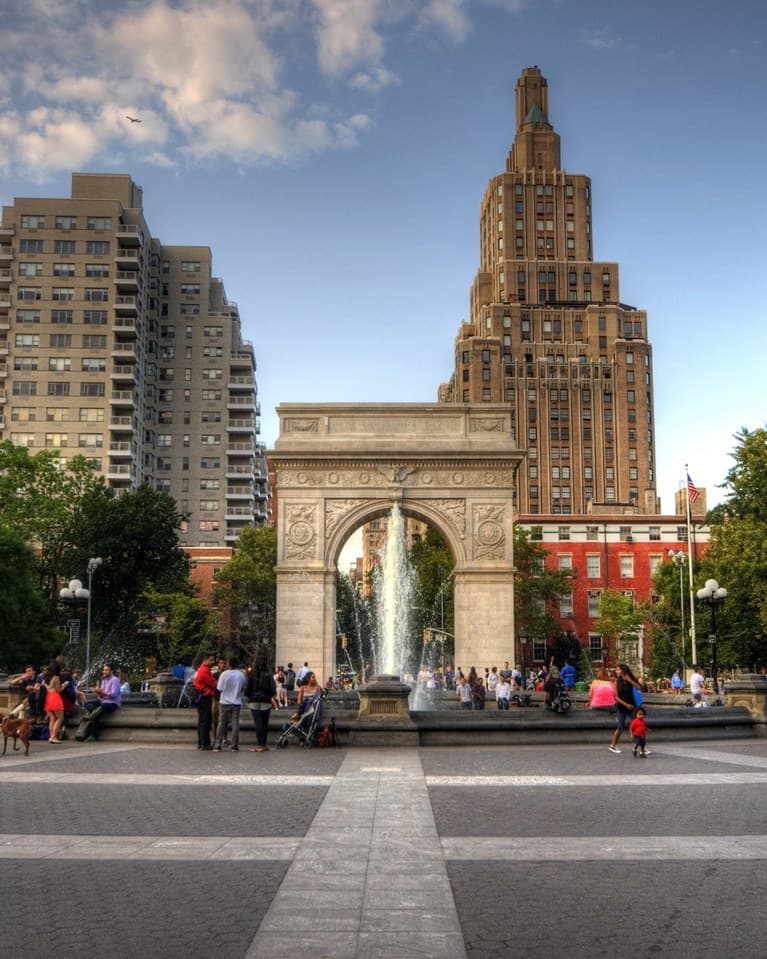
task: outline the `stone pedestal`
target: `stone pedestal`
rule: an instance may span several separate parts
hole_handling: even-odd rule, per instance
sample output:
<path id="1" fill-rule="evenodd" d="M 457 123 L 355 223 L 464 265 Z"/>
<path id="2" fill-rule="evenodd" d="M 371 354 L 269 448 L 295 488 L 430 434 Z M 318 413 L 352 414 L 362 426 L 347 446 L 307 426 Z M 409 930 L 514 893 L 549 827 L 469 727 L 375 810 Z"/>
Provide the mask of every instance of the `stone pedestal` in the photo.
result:
<path id="1" fill-rule="evenodd" d="M 178 703 L 179 697 L 184 683 L 170 671 L 163 671 L 154 676 L 149 682 L 149 691 L 154 694 L 158 705 L 162 707 L 175 707 Z"/>
<path id="2" fill-rule="evenodd" d="M 408 701 L 411 687 L 401 681 L 399 676 L 381 675 L 376 677 L 359 689 L 360 705 L 358 718 L 349 731 L 349 744 L 369 746 L 419 746 L 418 728 L 410 716 Z"/>
<path id="3" fill-rule="evenodd" d="M 744 706 L 758 722 L 755 728 L 759 735 L 767 736 L 767 677 L 760 674 L 744 674 L 739 674 L 732 680 L 726 682 L 725 687 L 728 706 Z"/>

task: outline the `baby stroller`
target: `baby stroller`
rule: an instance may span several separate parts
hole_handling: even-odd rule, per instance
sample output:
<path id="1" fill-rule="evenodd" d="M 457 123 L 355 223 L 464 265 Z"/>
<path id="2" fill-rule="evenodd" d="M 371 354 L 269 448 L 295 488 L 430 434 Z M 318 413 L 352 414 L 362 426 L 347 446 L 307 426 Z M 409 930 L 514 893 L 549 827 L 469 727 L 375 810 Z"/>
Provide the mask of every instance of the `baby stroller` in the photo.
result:
<path id="1" fill-rule="evenodd" d="M 301 704 L 299 711 L 284 728 L 276 743 L 276 748 L 282 749 L 287 747 L 291 737 L 296 739 L 304 748 L 310 748 L 314 745 L 314 741 L 320 727 L 325 691 Z"/>
<path id="2" fill-rule="evenodd" d="M 565 714 L 571 709 L 571 700 L 564 686 L 561 681 L 549 679 L 545 687 L 547 694 L 546 704 L 548 708 L 556 713 Z"/>

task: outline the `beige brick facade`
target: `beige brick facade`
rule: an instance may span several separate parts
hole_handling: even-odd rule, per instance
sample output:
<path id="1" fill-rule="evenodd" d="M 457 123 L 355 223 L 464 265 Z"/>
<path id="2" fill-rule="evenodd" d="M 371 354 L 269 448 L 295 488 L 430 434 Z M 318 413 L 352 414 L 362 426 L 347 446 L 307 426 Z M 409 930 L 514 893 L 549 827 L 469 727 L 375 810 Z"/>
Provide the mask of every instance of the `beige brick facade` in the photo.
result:
<path id="1" fill-rule="evenodd" d="M 548 84 L 537 67 L 524 69 L 516 87 L 517 131 L 504 171 L 490 180 L 480 208 L 480 267 L 470 292 L 470 321 L 463 324 L 455 341 L 455 369 L 450 381 L 440 387 L 439 400 L 454 403 L 508 403 L 512 411 L 512 435 L 528 456 L 519 476 L 517 508 L 520 514 L 584 514 L 596 503 L 628 503 L 651 515 L 661 510 L 656 493 L 652 355 L 645 312 L 620 302 L 618 264 L 593 260 L 591 183 L 587 176 L 569 174 L 561 167 L 559 138 L 548 120 Z"/>
<path id="2" fill-rule="evenodd" d="M 166 246 L 152 236 L 143 215 L 142 192 L 127 175 L 73 174 L 70 198 L 19 198 L 3 208 L 0 229 L 0 437 L 35 451 L 55 448 L 65 460 L 79 453 L 91 459 L 113 487 L 129 490 L 144 482 L 173 495 L 186 519 L 181 539 L 185 546 L 231 546 L 244 526 L 266 520 L 266 472 L 260 445 L 253 345 L 243 340 L 237 305 L 228 301 L 222 281 L 212 276 L 210 248 Z"/>

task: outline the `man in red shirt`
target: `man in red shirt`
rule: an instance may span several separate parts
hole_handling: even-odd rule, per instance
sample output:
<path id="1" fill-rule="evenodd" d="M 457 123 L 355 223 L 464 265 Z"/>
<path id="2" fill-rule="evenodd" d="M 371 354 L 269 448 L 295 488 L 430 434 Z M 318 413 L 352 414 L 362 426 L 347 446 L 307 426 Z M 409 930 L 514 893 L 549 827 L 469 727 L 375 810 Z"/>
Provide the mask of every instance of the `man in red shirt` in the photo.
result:
<path id="1" fill-rule="evenodd" d="M 216 656 L 212 654 L 207 654 L 198 668 L 193 681 L 193 686 L 197 693 L 196 707 L 198 712 L 198 749 L 211 750 L 212 707 L 217 686 L 217 682 L 211 671 Z"/>

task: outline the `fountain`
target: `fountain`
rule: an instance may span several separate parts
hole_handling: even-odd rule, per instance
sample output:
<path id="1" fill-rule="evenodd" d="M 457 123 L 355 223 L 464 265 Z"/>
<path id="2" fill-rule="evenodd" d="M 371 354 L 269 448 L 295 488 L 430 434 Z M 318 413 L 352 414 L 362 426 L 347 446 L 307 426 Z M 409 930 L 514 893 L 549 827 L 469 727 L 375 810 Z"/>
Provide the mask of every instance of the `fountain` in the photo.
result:
<path id="1" fill-rule="evenodd" d="M 376 576 L 377 636 L 374 660 L 375 676 L 359 690 L 360 706 L 359 716 L 355 728 L 350 731 L 350 743 L 369 745 L 417 745 L 417 729 L 410 716 L 408 698 L 412 688 L 399 680 L 411 657 L 410 615 L 415 589 L 415 575 L 408 562 L 404 518 L 396 502 L 389 513 L 386 539 L 381 566 Z"/>
<path id="2" fill-rule="evenodd" d="M 381 566 L 376 577 L 376 586 L 378 641 L 376 652 L 375 670 L 380 675 L 402 675 L 409 665 L 411 638 L 411 611 L 415 594 L 415 574 L 409 563 L 404 519 L 398 504 L 394 503 L 388 518 L 387 531 Z"/>

